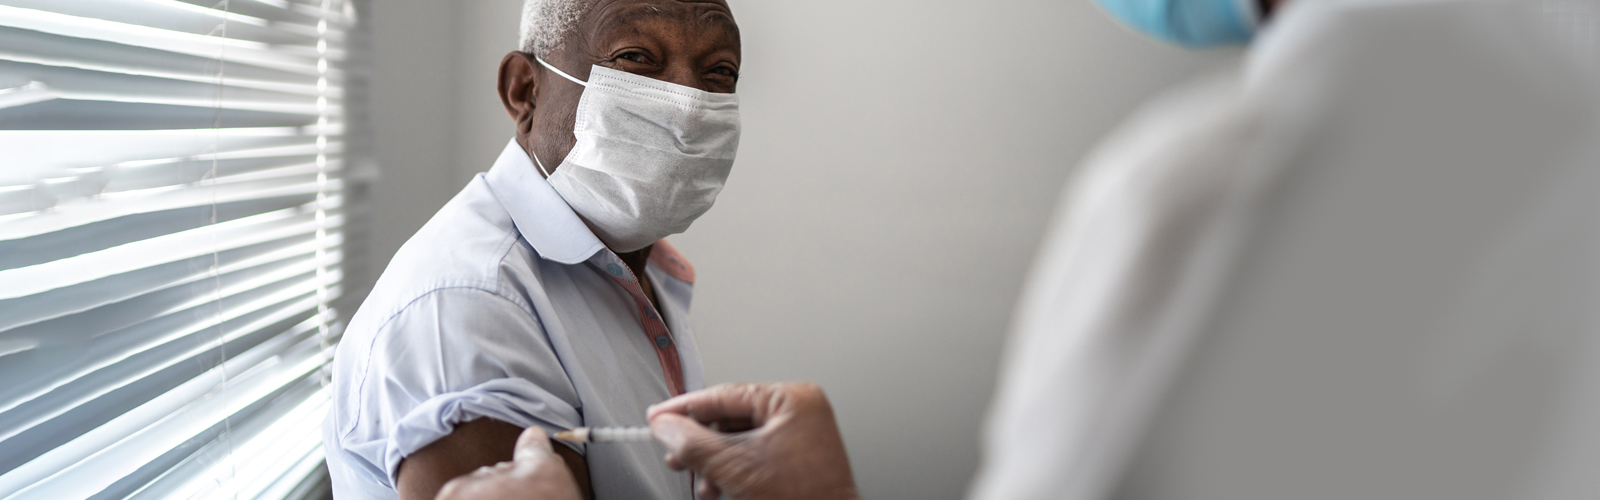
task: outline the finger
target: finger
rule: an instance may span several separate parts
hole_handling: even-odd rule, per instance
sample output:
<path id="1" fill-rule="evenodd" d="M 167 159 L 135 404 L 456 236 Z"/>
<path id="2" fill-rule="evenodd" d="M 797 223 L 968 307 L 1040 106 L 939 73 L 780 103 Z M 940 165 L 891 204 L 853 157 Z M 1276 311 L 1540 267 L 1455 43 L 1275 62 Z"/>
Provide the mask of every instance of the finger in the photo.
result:
<path id="1" fill-rule="evenodd" d="M 728 445 L 721 435 L 709 430 L 688 417 L 674 414 L 661 414 L 651 421 L 651 430 L 655 438 L 667 448 L 669 454 L 668 465 L 681 470 L 682 468 L 699 469 L 710 459 L 726 449 Z"/>
<path id="2" fill-rule="evenodd" d="M 536 424 L 524 430 L 520 435 L 515 446 L 514 458 L 517 462 L 539 460 L 555 455 L 552 445 L 544 429 Z"/>
<path id="3" fill-rule="evenodd" d="M 702 500 L 717 500 L 718 496 L 712 492 L 704 481 L 697 481 L 695 491 L 697 499 Z"/>
<path id="4" fill-rule="evenodd" d="M 469 489 L 467 476 L 463 476 L 454 479 L 446 483 L 441 489 L 435 500 L 458 500 L 470 498 L 470 493 L 464 491 Z"/>
<path id="5" fill-rule="evenodd" d="M 475 473 L 457 477 L 451 480 L 444 485 L 437 496 L 436 500 L 474 500 L 482 495 L 477 494 L 483 488 L 485 484 L 493 480 L 491 475 Z"/>
<path id="6" fill-rule="evenodd" d="M 766 404 L 772 393 L 771 387 L 763 384 L 724 384 L 682 395 L 652 406 L 648 409 L 647 416 L 652 420 L 663 414 L 687 415 L 701 422 L 707 423 L 725 420 L 760 420 L 756 417 L 765 414 Z"/>
<path id="7" fill-rule="evenodd" d="M 703 475 L 696 476 L 695 492 L 700 500 L 715 500 L 721 497 L 721 493 L 720 489 Z"/>

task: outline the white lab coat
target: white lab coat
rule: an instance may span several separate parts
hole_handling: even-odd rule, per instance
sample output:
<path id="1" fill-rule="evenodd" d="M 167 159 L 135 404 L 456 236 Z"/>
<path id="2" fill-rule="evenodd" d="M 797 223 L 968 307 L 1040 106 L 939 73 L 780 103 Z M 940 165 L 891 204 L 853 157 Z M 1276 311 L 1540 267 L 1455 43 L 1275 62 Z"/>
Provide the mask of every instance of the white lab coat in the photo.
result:
<path id="1" fill-rule="evenodd" d="M 986 500 L 1070 499 L 1299 500 L 1330 499 L 1600 499 L 1600 80 L 1596 78 L 1600 9 L 1596 0 L 1292 0 L 1258 39 L 1243 67 L 1190 85 L 1149 105 L 1106 141 L 1074 176 L 1019 310 L 985 439 L 984 460 L 971 497 Z"/>

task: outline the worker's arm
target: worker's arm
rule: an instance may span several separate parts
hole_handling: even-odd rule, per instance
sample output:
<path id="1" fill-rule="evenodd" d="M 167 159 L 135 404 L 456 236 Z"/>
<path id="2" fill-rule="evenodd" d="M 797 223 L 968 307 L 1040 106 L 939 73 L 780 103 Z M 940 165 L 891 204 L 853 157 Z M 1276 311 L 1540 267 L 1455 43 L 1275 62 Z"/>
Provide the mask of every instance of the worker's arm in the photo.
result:
<path id="1" fill-rule="evenodd" d="M 649 417 L 653 433 L 668 449 L 668 465 L 679 470 L 687 468 L 696 472 L 696 493 L 702 500 L 713 500 L 723 494 L 734 500 L 859 500 L 848 458 L 829 400 L 818 386 L 807 383 L 722 385 L 674 398 L 650 408 Z"/>
<path id="2" fill-rule="evenodd" d="M 397 489 L 400 500 L 433 500 L 445 485 L 453 479 L 472 473 L 480 468 L 513 461 L 516 444 L 524 429 L 498 420 L 483 418 L 456 426 L 452 433 L 426 446 L 401 461 L 399 468 Z M 560 458 L 581 492 L 581 498 L 591 498 L 586 461 L 579 453 L 564 445 L 555 444 L 552 448 L 554 455 Z"/>

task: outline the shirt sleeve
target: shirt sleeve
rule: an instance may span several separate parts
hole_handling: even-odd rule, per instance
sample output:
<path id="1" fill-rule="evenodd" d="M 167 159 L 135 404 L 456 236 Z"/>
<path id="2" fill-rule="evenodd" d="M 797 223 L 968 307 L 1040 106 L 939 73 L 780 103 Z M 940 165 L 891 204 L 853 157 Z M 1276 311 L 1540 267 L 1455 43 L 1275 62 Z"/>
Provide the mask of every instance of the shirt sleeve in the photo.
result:
<path id="1" fill-rule="evenodd" d="M 520 305 L 494 293 L 476 288 L 448 288 L 431 292 L 410 303 L 379 330 L 369 351 L 363 379 L 355 390 L 359 411 L 345 439 L 345 446 L 356 451 L 385 472 L 392 488 L 401 462 L 406 456 L 451 433 L 457 424 L 488 417 L 524 428 L 537 425 L 553 431 L 581 426 L 580 404 L 573 385 L 535 316 Z"/>
<path id="2" fill-rule="evenodd" d="M 1140 413 L 1160 389 L 1160 381 L 1185 343 L 1191 313 L 1203 307 L 1204 272 L 1215 272 L 1228 257 L 1207 252 L 1207 240 L 1219 236 L 1218 222 L 1236 193 L 1241 160 L 1255 139 L 1255 126 L 1237 100 L 1232 79 L 1217 78 L 1188 87 L 1150 105 L 1104 142 L 1069 182 L 1056 220 L 1032 272 L 1008 344 L 997 397 L 986 424 L 983 464 L 972 488 L 972 499 L 1103 499 L 1139 427 Z"/>

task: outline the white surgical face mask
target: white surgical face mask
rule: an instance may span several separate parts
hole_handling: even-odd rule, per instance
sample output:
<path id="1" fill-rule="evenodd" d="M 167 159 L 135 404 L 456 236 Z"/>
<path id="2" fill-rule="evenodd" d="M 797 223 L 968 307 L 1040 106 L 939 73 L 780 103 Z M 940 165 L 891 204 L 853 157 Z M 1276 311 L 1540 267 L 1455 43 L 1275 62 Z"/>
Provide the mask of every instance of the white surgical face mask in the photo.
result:
<path id="1" fill-rule="evenodd" d="M 533 154 L 536 163 L 557 192 L 584 219 L 611 250 L 621 253 L 637 251 L 667 236 L 683 232 L 714 203 L 731 170 L 740 139 L 739 101 L 736 95 L 712 93 L 594 65 L 588 82 L 580 81 L 539 59 L 540 64 L 566 78 L 585 87 L 577 109 L 575 127 L 576 145 L 552 175 Z"/>

